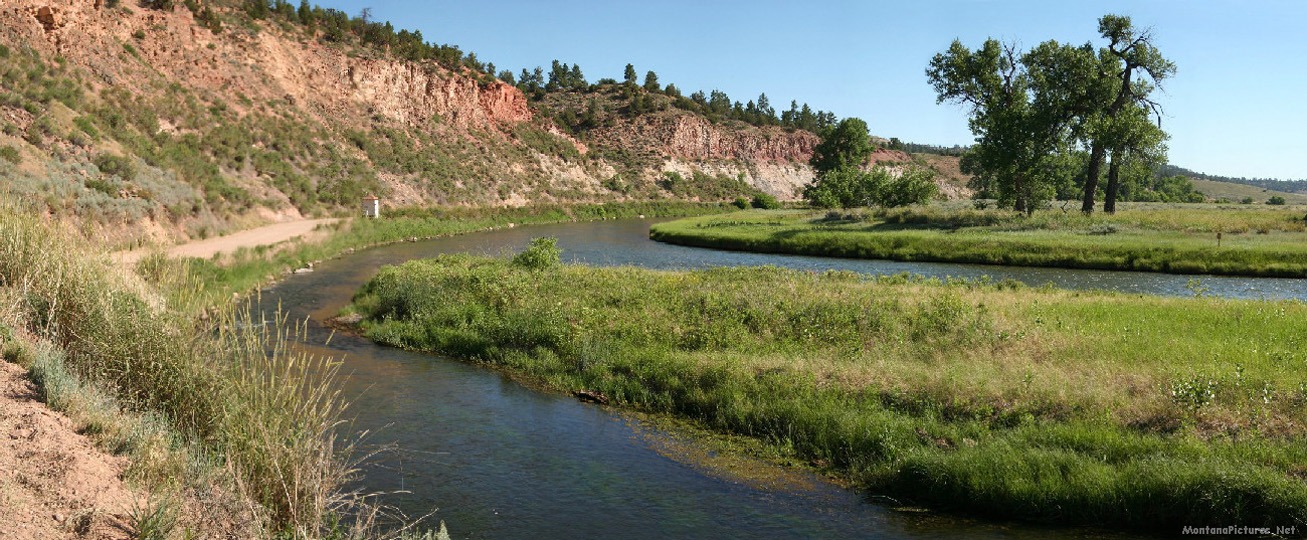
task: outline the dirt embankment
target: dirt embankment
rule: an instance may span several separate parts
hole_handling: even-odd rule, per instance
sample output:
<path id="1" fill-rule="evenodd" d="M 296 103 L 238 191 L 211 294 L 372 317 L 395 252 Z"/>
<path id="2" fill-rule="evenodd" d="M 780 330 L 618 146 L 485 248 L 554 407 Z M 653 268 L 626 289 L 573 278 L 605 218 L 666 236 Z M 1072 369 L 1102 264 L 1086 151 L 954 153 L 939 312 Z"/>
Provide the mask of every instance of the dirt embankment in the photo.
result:
<path id="1" fill-rule="evenodd" d="M 130 522 L 133 511 L 145 505 L 143 497 L 126 486 L 120 478 L 128 462 L 123 458 L 109 455 L 97 449 L 88 438 L 78 432 L 72 421 L 64 415 L 52 411 L 39 401 L 36 387 L 25 377 L 25 369 L 15 364 L 0 360 L 0 537 L 9 540 L 35 540 L 84 538 L 111 539 L 136 538 Z"/>

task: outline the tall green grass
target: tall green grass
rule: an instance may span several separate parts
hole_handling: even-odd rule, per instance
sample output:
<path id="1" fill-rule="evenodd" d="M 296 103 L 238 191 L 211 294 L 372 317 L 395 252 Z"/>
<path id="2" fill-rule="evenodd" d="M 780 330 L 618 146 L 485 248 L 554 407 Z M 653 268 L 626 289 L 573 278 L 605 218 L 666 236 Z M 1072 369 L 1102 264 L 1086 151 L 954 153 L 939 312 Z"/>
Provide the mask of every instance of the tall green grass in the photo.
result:
<path id="1" fill-rule="evenodd" d="M 189 441 L 230 475 L 232 490 L 249 502 L 263 530 L 303 539 L 331 532 L 342 513 L 348 511 L 349 496 L 339 491 L 352 473 L 349 443 L 340 437 L 343 402 L 333 389 L 336 363 L 294 352 L 287 345 L 290 327 L 284 324 L 262 325 L 263 315 L 224 309 L 207 324 L 197 325 L 191 314 L 168 308 L 168 302 L 150 287 L 115 269 L 107 258 L 85 255 L 97 251 L 31 217 L 0 211 L 0 296 L 5 299 L 6 316 L 18 330 L 58 350 L 62 370 L 88 388 L 98 388 L 128 411 L 155 416 L 182 441 Z M 44 378 L 37 370 L 38 381 L 54 396 L 78 393 L 59 390 L 58 382 L 69 377 Z"/>
<path id="2" fill-rule="evenodd" d="M 1275 209 L 1181 205 L 1137 205 L 1114 215 L 1085 216 L 1077 212 L 1044 211 L 1031 217 L 995 210 L 963 210 L 934 207 L 844 214 L 782 213 L 753 212 L 727 217 L 702 217 L 654 225 L 650 237 L 661 242 L 734 250 L 859 258 L 1144 271 L 1189 274 L 1214 274 L 1280 277 L 1307 277 L 1307 229 L 1301 208 Z"/>
<path id="3" fill-rule="evenodd" d="M 1028 289 L 1012 283 L 942 282 L 904 276 L 870 279 L 846 272 L 811 273 L 772 268 L 723 268 L 691 272 L 515 264 L 502 259 L 446 256 L 385 268 L 360 291 L 350 309 L 364 315 L 361 330 L 382 343 L 494 364 L 565 391 L 600 391 L 618 404 L 692 419 L 709 428 L 757 438 L 785 453 L 853 478 L 869 490 L 909 501 L 984 515 L 1174 531 L 1177 526 L 1196 523 L 1300 524 L 1307 520 L 1307 484 L 1301 479 L 1307 451 L 1299 418 L 1307 411 L 1307 384 L 1300 372 L 1307 307 L 1300 303 L 1157 298 Z M 1196 403 L 1187 389 L 1195 385 L 1215 390 Z"/>

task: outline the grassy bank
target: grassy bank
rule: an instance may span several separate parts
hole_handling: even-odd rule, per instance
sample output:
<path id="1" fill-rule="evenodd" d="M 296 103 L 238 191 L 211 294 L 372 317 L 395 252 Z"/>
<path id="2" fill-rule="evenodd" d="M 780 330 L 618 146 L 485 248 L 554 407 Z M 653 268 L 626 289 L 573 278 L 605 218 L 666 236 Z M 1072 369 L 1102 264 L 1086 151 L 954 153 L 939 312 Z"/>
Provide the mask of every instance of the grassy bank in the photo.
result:
<path id="1" fill-rule="evenodd" d="M 1303 207 L 1274 208 L 1239 206 L 1136 204 L 1114 215 L 1085 216 L 1077 212 L 1045 211 L 1030 217 L 1005 211 L 936 206 L 885 211 L 844 213 L 752 212 L 724 217 L 704 217 L 659 224 L 652 229 L 650 237 L 661 242 L 733 250 L 857 258 L 1142 271 L 1188 274 L 1211 274 L 1279 277 L 1307 277 L 1307 229 Z"/>
<path id="2" fill-rule="evenodd" d="M 1173 533 L 1183 524 L 1301 525 L 1307 521 L 1307 447 L 1302 419 L 1307 409 L 1307 381 L 1302 374 L 1307 307 L 1301 303 L 1159 298 L 1028 289 L 1008 284 L 944 283 L 900 277 L 869 280 L 852 273 L 816 274 L 772 268 L 738 268 L 675 272 L 556 265 L 543 250 L 515 262 L 454 255 L 385 268 L 363 288 L 350 309 L 364 315 L 362 330 L 379 342 L 493 364 L 565 391 L 599 391 L 621 405 L 688 418 L 710 429 L 756 437 L 785 453 L 856 480 L 870 491 L 921 504 L 983 514 L 1057 522 L 1147 528 Z"/>
<path id="3" fill-rule="evenodd" d="M 26 365 L 50 407 L 65 411 L 105 448 L 132 458 L 130 480 L 181 505 L 198 501 L 194 512 L 180 514 L 158 537 L 273 536 L 290 538 L 349 537 L 368 533 L 339 524 L 359 507 L 351 495 L 340 490 L 352 473 L 347 425 L 340 424 L 344 405 L 332 389 L 336 363 L 295 353 L 286 345 L 292 337 L 285 324 L 251 325 L 264 319 L 226 309 L 202 324 L 134 276 L 125 275 L 95 249 L 35 218 L 0 211 L 0 343 L 6 360 Z M 187 282 L 186 276 L 173 276 L 171 283 Z M 201 291 L 202 282 L 186 290 Z M 182 287 L 174 294 L 180 303 Z"/>
<path id="4" fill-rule="evenodd" d="M 339 256 L 352 250 L 391 243 L 453 235 L 520 225 L 615 219 L 698 216 L 736 211 L 737 207 L 727 204 L 666 201 L 573 205 L 544 205 L 504 208 L 493 207 L 475 208 L 456 207 L 424 209 L 403 209 L 386 212 L 384 218 L 376 220 L 358 219 L 334 225 L 323 240 L 281 246 L 239 250 L 234 254 L 213 259 L 172 259 L 159 255 L 144 258 L 138 265 L 138 271 L 146 280 L 171 292 L 169 296 L 186 302 L 191 312 L 226 303 L 234 293 L 244 293 L 268 281 L 309 263 Z M 186 275 L 187 281 L 176 283 L 173 276 Z M 195 282 L 203 283 L 202 287 L 191 286 Z"/>

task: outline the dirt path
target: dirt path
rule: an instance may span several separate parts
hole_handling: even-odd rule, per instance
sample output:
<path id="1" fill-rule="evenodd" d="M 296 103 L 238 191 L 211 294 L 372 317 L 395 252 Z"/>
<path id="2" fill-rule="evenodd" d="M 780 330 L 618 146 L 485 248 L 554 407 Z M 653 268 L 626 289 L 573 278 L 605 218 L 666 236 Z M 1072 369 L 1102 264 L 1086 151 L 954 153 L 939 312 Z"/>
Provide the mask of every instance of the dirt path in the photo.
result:
<path id="1" fill-rule="evenodd" d="M 101 452 L 84 436 L 77 432 L 72 421 L 63 415 L 52 411 L 37 399 L 36 389 L 26 377 L 26 370 L 15 364 L 0 360 L 0 528 L 0 539 L 20 540 L 72 539 L 76 538 L 125 539 L 134 538 L 129 516 L 139 504 L 140 497 L 124 485 L 120 478 L 127 460 Z"/>
<path id="2" fill-rule="evenodd" d="M 167 255 L 178 257 L 189 257 L 208 258 L 219 253 L 228 253 L 243 247 L 254 247 L 273 244 L 310 234 L 319 225 L 337 222 L 338 218 L 326 218 L 278 223 L 235 233 L 225 236 L 196 241 L 171 247 L 166 250 Z M 131 265 L 154 250 L 141 249 L 114 253 L 115 259 Z"/>

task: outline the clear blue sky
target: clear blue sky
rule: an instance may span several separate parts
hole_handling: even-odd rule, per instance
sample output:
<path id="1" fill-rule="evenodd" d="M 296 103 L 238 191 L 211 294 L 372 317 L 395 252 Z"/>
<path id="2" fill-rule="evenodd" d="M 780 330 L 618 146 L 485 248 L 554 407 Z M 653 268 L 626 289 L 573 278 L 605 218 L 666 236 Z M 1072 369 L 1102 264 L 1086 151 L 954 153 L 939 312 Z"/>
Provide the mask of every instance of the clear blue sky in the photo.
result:
<path id="1" fill-rule="evenodd" d="M 1030 47 L 1048 39 L 1081 43 L 1096 39 L 1096 19 L 1107 12 L 1132 16 L 1136 27 L 1152 27 L 1160 50 L 1179 66 L 1176 76 L 1164 84 L 1165 128 L 1171 135 L 1170 162 L 1200 172 L 1245 177 L 1307 178 L 1307 8 L 1307 0 L 1268 0 L 1006 1 L 978 0 L 875 2 L 871 1 L 559 0 L 485 0 L 476 2 L 440 0 L 318 0 L 319 4 L 355 15 L 370 6 L 375 20 L 388 20 L 399 28 L 419 29 L 428 41 L 456 45 L 501 69 L 548 68 L 552 60 L 579 64 L 588 80 L 620 78 L 626 63 L 634 64 L 642 79 L 646 70 L 656 71 L 662 84 L 674 83 L 685 92 L 720 89 L 742 103 L 765 92 L 777 111 L 787 108 L 791 99 L 844 116 L 864 118 L 874 135 L 914 142 L 947 145 L 971 143 L 963 108 L 937 103 L 923 73 L 929 60 L 957 38 L 973 49 L 990 36 Z"/>

